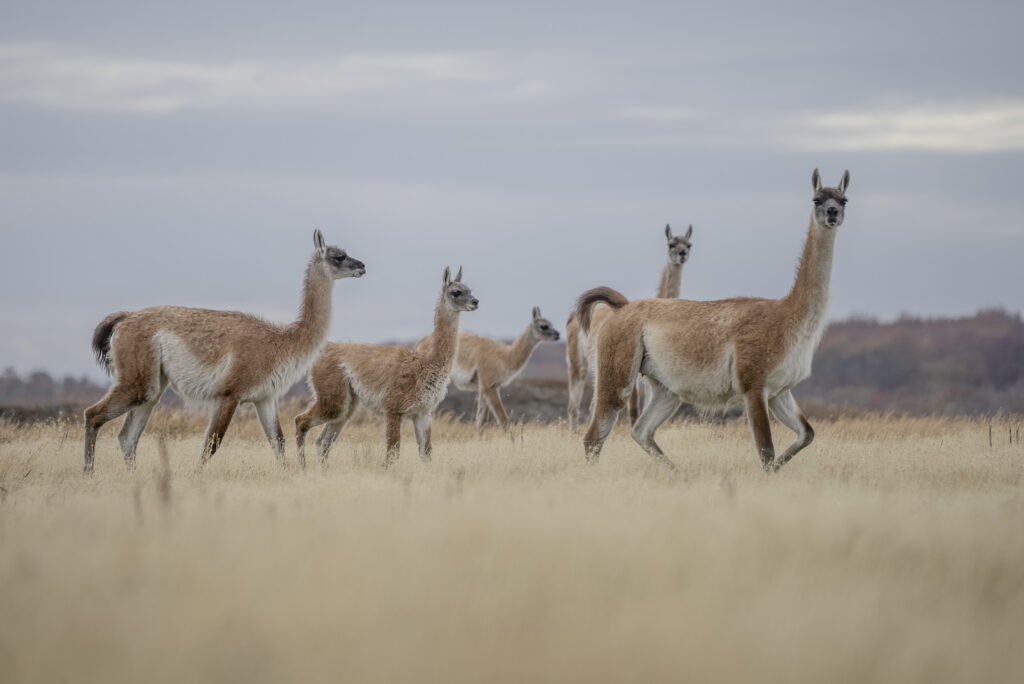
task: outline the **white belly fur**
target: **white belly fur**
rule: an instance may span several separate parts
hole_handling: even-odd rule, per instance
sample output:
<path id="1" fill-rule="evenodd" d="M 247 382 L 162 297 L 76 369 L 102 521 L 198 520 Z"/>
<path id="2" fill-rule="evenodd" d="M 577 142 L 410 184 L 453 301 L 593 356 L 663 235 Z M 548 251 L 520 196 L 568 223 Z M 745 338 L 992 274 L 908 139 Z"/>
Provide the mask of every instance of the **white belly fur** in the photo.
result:
<path id="1" fill-rule="evenodd" d="M 155 333 L 154 338 L 162 372 L 167 376 L 169 384 L 173 390 L 187 402 L 203 404 L 216 400 L 222 391 L 224 382 L 232 362 L 231 354 L 226 354 L 217 364 L 210 366 L 202 363 L 188 348 L 184 341 L 172 332 L 161 328 Z"/>
<path id="2" fill-rule="evenodd" d="M 180 337 L 165 329 L 160 329 L 154 336 L 161 368 L 173 390 L 188 402 L 203 404 L 217 400 L 224 388 L 224 381 L 231 369 L 233 363 L 246 363 L 244 358 L 235 358 L 230 354 L 225 354 L 217 364 L 210 366 L 202 363 L 187 347 Z M 250 388 L 238 398 L 240 402 L 256 402 L 281 396 L 307 371 L 321 350 L 320 345 L 301 356 L 283 360 L 265 380 Z"/>
<path id="3" fill-rule="evenodd" d="M 678 351 L 678 342 L 666 331 L 658 330 L 656 326 L 649 326 L 644 328 L 643 339 L 646 353 L 641 368 L 642 374 L 655 380 L 680 397 L 684 402 L 707 408 L 723 408 L 735 404 L 741 397 L 735 375 L 735 349 L 730 345 L 723 350 L 719 357 L 711 364 L 700 366 L 694 364 Z"/>

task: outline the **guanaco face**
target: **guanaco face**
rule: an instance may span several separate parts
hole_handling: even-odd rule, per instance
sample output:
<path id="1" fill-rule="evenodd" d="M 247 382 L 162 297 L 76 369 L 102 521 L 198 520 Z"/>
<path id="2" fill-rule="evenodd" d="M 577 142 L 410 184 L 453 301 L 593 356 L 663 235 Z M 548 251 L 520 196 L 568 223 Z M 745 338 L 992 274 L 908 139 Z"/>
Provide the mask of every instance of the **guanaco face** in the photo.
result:
<path id="1" fill-rule="evenodd" d="M 343 249 L 333 246 L 327 246 L 321 231 L 316 230 L 314 234 L 314 244 L 318 254 L 327 268 L 330 275 L 334 280 L 350 277 L 362 277 L 365 273 L 365 265 L 360 261 L 349 256 Z"/>
<path id="2" fill-rule="evenodd" d="M 665 229 L 665 233 L 668 245 L 668 257 L 671 263 L 678 265 L 684 265 L 688 259 L 692 245 L 690 239 L 692 236 L 693 228 L 692 223 L 685 234 L 673 236 L 671 230 L 670 225 L 666 225 Z"/>
<path id="3" fill-rule="evenodd" d="M 447 305 L 454 311 L 473 311 L 478 308 L 479 302 L 477 298 L 473 297 L 470 288 L 461 282 L 462 274 L 461 266 L 454 280 L 450 280 L 450 269 L 446 267 L 444 274 L 444 299 Z"/>
<path id="4" fill-rule="evenodd" d="M 838 186 L 834 188 L 822 187 L 819 171 L 815 169 L 812 175 L 812 184 L 814 192 L 813 201 L 814 206 L 813 219 L 818 226 L 828 229 L 834 229 L 841 225 L 844 219 L 845 206 L 847 202 L 845 192 L 849 182 L 849 172 L 845 170 Z"/>
<path id="5" fill-rule="evenodd" d="M 539 307 L 533 307 L 533 319 L 532 324 L 534 337 L 543 340 L 556 341 L 560 339 L 560 334 L 554 327 L 551 321 L 541 316 L 541 312 Z"/>

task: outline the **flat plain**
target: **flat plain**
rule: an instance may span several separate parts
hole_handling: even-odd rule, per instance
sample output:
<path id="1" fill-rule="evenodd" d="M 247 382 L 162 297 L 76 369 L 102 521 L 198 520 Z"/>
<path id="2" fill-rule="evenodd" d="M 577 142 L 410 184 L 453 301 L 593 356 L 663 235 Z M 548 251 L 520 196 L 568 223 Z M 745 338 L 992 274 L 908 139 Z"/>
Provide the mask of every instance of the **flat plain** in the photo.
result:
<path id="1" fill-rule="evenodd" d="M 479 438 L 469 425 L 444 419 L 435 422 L 433 462 L 421 463 L 406 425 L 401 460 L 384 472 L 382 426 L 368 420 L 344 430 L 325 467 L 296 468 L 292 441 L 287 468 L 278 467 L 249 410 L 243 411 L 207 469 L 195 473 L 203 418 L 159 408 L 140 444 L 137 469 L 127 472 L 116 445 L 117 422 L 100 432 L 95 475 L 81 475 L 82 430 L 77 421 L 0 427 L 0 679 L 7 681 L 390 681 L 440 682 L 605 681 L 901 681 L 1021 681 L 1024 656 L 1024 447 L 1008 440 L 1005 420 L 995 422 L 994 446 L 988 446 L 988 419 L 849 417 L 815 421 L 817 440 L 776 476 L 762 474 L 742 420 L 677 421 L 660 430 L 659 441 L 680 469 L 675 475 L 653 463 L 619 426 L 596 465 L 585 464 L 579 439 L 563 425 L 526 424 L 512 441 L 492 429 Z M 777 446 L 788 444 L 789 432 L 774 425 Z"/>

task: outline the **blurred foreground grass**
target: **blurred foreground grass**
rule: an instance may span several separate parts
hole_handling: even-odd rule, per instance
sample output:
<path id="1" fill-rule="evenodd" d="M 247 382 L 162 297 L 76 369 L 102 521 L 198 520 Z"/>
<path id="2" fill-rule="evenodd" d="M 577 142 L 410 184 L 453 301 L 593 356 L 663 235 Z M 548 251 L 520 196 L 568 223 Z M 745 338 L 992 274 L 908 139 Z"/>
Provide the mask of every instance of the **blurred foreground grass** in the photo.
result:
<path id="1" fill-rule="evenodd" d="M 81 476 L 81 427 L 72 422 L 0 429 L 0 681 L 29 681 L 654 681 L 1018 681 L 1024 668 L 1024 447 L 1001 440 L 988 447 L 988 421 L 871 417 L 816 421 L 817 441 L 775 477 L 761 474 L 744 423 L 672 423 L 658 434 L 663 447 L 681 468 L 675 476 L 654 465 L 620 426 L 609 440 L 598 466 L 585 465 L 579 440 L 561 426 L 526 426 L 516 442 L 449 420 L 434 424 L 434 463 L 421 464 L 408 426 L 403 433 L 403 457 L 391 471 L 381 471 L 382 427 L 368 420 L 344 430 L 325 469 L 297 470 L 290 441 L 288 469 L 278 468 L 249 411 L 243 412 L 205 473 L 194 473 L 204 420 L 189 413 L 159 409 L 140 444 L 138 469 L 126 473 L 115 439 L 118 423 L 101 431 L 95 476 Z M 777 445 L 788 443 L 789 432 L 776 429 Z M 291 407 L 282 423 L 290 436 Z"/>

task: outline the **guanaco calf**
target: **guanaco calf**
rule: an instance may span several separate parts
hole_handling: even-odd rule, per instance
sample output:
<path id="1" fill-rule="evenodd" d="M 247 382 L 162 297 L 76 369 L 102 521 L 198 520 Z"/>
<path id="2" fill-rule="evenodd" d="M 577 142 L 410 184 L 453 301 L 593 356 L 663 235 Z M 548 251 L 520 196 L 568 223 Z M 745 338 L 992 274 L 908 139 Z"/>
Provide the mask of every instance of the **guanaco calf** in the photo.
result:
<path id="1" fill-rule="evenodd" d="M 511 346 L 486 337 L 464 333 L 459 334 L 458 351 L 452 373 L 452 382 L 458 389 L 476 391 L 476 422 L 478 430 L 482 430 L 489 410 L 504 432 L 509 432 L 510 426 L 508 417 L 499 394 L 499 389 L 509 384 L 522 372 L 537 345 L 544 340 L 557 341 L 561 336 L 549 320 L 541 316 L 540 307 L 533 307 L 531 321 Z M 425 350 L 432 342 L 430 335 L 418 341 L 416 350 Z"/>
<path id="2" fill-rule="evenodd" d="M 316 425 L 326 424 L 316 441 L 321 464 L 325 462 L 332 444 L 359 404 L 386 418 L 386 454 L 384 466 L 388 467 L 399 455 L 401 422 L 407 417 L 411 419 L 421 458 L 426 462 L 431 456 L 430 426 L 434 410 L 446 394 L 457 350 L 460 312 L 477 310 L 479 303 L 468 286 L 461 282 L 462 269 L 453 281 L 446 267 L 441 292 L 435 308 L 434 327 L 430 344 L 419 350 L 396 346 L 355 343 L 328 343 L 313 365 L 308 378 L 314 397 L 313 403 L 295 418 L 299 464 L 305 465 L 304 445 L 307 432 Z"/>

